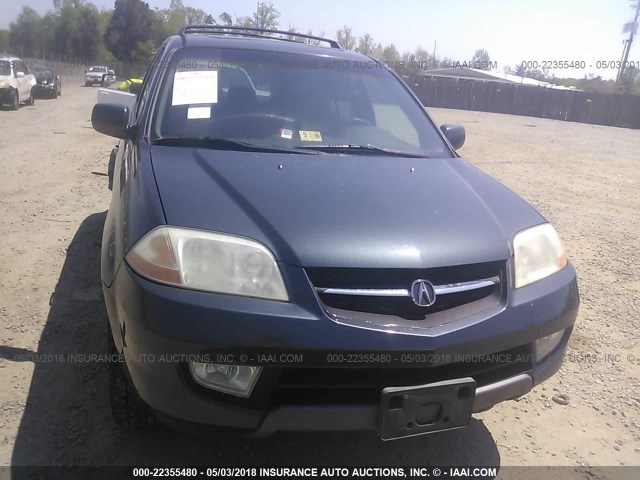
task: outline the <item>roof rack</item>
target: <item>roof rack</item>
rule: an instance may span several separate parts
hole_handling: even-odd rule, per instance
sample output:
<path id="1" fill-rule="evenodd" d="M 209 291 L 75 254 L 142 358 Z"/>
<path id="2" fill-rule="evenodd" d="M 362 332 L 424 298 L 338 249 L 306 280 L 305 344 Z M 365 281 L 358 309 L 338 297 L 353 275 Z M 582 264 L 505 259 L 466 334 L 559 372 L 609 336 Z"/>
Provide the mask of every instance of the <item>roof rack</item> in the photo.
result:
<path id="1" fill-rule="evenodd" d="M 212 33 L 222 35 L 226 34 L 238 36 L 269 38 L 277 40 L 290 41 L 296 41 L 289 38 L 270 37 L 260 34 L 264 33 L 285 35 L 288 37 L 296 37 L 328 43 L 331 48 L 341 49 L 339 43 L 334 40 L 316 36 L 286 31 L 251 27 L 212 25 L 188 25 L 181 28 L 176 34 L 180 36 L 184 39 L 185 34 L 202 33 Z"/>

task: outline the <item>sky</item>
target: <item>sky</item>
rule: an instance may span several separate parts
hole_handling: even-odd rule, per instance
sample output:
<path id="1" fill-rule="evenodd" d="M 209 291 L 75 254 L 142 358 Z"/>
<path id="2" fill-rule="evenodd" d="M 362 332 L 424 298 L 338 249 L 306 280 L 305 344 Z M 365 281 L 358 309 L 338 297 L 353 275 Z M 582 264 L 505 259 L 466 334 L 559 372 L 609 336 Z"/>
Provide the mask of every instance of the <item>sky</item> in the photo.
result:
<path id="1" fill-rule="evenodd" d="M 271 0 L 280 13 L 280 26 L 286 30 L 291 24 L 303 33 L 312 28 L 315 33 L 335 38 L 338 29 L 345 25 L 351 26 L 356 37 L 368 33 L 384 45 L 392 43 L 402 52 L 421 46 L 441 58 L 448 57 L 461 62 L 470 60 L 476 50 L 480 48 L 486 49 L 501 73 L 506 65 L 513 67 L 523 61 L 584 61 L 587 68 L 567 71 L 568 75 L 559 70 L 554 70 L 555 76 L 583 76 L 589 72 L 607 79 L 615 77 L 616 69 L 598 69 L 596 61 L 620 61 L 622 53 L 624 36 L 621 31 L 623 24 L 633 19 L 633 6 L 638 0 L 368 0 L 325 0 L 313 2 L 308 0 Z M 256 0 L 184 0 L 185 4 L 205 10 L 216 17 L 224 11 L 237 16 L 251 14 L 256 8 Z M 53 0 L 1 0 L 0 28 L 8 28 L 9 23 L 15 19 L 24 6 L 30 6 L 42 15 L 53 7 Z M 628 59 L 640 65 L 640 35 L 638 35 Z M 91 0 L 97 7 L 107 9 L 113 7 L 114 0 Z M 151 7 L 167 8 L 171 0 L 147 0 Z"/>

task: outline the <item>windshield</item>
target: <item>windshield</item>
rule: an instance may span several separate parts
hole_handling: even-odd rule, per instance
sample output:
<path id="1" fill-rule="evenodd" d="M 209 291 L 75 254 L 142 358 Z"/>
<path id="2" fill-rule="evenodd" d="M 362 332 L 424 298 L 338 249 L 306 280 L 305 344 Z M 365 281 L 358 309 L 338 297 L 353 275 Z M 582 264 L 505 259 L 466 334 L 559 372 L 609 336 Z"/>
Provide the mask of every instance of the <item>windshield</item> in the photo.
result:
<path id="1" fill-rule="evenodd" d="M 38 81 L 42 81 L 44 80 L 49 81 L 53 81 L 54 77 L 53 72 L 49 70 L 37 70 L 33 73 Z"/>
<path id="2" fill-rule="evenodd" d="M 7 76 L 11 74 L 10 63 L 9 61 L 0 61 L 0 75 Z"/>
<path id="3" fill-rule="evenodd" d="M 91 67 L 89 70 L 89 72 L 95 72 L 102 73 L 106 73 L 106 68 L 104 67 Z"/>
<path id="4" fill-rule="evenodd" d="M 228 139 L 256 146 L 295 149 L 315 148 L 324 153 L 348 153 L 371 154 L 391 152 L 421 156 L 451 156 L 449 151 L 423 110 L 392 73 L 370 61 L 357 62 L 287 53 L 225 49 L 193 48 L 182 50 L 172 58 L 166 71 L 157 102 L 152 125 L 151 139 L 167 145 L 169 140 L 192 139 L 198 145 L 197 139 L 226 140 L 224 148 L 229 148 Z M 214 149 L 217 142 L 208 141 Z"/>

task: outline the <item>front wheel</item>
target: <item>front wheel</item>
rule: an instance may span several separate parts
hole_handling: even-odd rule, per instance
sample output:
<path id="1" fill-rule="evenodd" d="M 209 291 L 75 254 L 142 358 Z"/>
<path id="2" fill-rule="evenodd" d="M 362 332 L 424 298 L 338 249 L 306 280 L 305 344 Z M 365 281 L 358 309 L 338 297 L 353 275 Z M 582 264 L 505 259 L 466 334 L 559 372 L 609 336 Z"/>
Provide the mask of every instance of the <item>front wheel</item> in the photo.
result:
<path id="1" fill-rule="evenodd" d="M 129 428 L 139 430 L 146 429 L 153 426 L 157 423 L 156 418 L 149 406 L 139 396 L 125 371 L 126 367 L 122 356 L 116 349 L 111 333 L 110 327 L 107 323 L 108 328 L 107 337 L 110 360 L 108 364 L 111 412 L 115 422 L 119 425 Z"/>
<path id="2" fill-rule="evenodd" d="M 32 106 L 36 105 L 35 104 L 35 97 L 34 92 L 35 91 L 31 90 L 30 97 L 28 101 L 27 100 L 27 105 Z"/>
<path id="3" fill-rule="evenodd" d="M 11 104 L 10 102 L 11 107 L 10 108 L 15 111 L 19 110 L 19 106 L 20 102 L 18 92 L 14 90 L 11 95 Z"/>

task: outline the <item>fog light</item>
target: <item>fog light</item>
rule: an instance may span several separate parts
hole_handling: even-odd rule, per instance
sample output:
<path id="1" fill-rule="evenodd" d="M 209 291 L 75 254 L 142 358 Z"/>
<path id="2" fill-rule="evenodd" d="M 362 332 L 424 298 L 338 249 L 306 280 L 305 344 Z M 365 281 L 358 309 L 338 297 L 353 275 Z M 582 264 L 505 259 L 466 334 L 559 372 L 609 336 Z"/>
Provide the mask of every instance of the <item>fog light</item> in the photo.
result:
<path id="1" fill-rule="evenodd" d="M 192 376 L 197 383 L 207 388 L 242 397 L 249 397 L 261 372 L 261 367 L 257 367 L 194 362 L 190 362 L 189 366 Z"/>
<path id="2" fill-rule="evenodd" d="M 558 345 L 562 339 L 564 333 L 564 329 L 560 331 L 552 334 L 541 338 L 536 341 L 536 361 L 539 362 L 549 355 Z"/>

